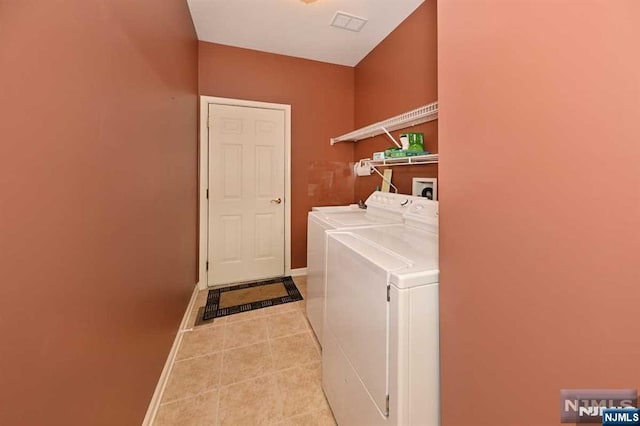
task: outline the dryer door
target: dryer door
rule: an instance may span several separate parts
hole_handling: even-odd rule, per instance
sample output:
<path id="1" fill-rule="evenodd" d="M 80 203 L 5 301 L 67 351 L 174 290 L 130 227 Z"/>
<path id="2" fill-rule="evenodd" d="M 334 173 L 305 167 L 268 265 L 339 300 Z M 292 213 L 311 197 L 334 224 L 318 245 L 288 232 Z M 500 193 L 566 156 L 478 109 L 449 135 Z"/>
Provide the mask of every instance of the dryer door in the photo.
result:
<path id="1" fill-rule="evenodd" d="M 404 258 L 400 258 L 378 246 L 372 245 L 352 234 L 338 232 L 328 234 L 326 313 L 326 333 L 331 333 L 346 358 L 377 407 L 378 411 L 384 416 L 388 415 L 386 404 L 389 382 L 389 309 L 387 299 L 388 272 L 410 266 Z"/>

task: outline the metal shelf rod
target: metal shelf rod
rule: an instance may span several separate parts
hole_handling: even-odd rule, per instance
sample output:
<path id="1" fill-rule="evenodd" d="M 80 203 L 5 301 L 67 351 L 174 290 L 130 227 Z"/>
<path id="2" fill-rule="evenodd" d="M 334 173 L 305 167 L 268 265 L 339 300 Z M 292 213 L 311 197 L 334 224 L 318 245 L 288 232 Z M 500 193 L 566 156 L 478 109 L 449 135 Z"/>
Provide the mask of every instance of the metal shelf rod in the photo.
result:
<path id="1" fill-rule="evenodd" d="M 396 116 L 370 125 L 353 131 L 343 135 L 330 139 L 331 145 L 341 142 L 350 141 L 354 142 L 386 133 L 390 131 L 399 130 L 438 119 L 438 101 L 426 105 Z"/>
<path id="2" fill-rule="evenodd" d="M 366 160 L 370 166 L 374 167 L 393 166 L 410 165 L 431 164 L 437 164 L 439 160 L 438 154 L 427 154 L 429 155 L 424 155 L 408 157 L 388 158 L 380 160 Z"/>

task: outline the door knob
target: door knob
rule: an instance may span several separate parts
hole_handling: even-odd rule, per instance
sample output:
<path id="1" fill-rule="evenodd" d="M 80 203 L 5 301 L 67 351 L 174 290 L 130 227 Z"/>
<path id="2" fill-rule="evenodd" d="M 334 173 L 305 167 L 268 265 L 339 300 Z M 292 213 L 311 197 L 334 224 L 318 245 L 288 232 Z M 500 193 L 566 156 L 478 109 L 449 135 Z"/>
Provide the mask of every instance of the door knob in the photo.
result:
<path id="1" fill-rule="evenodd" d="M 272 198 L 271 203 L 280 204 L 281 204 L 282 201 L 281 198 L 276 198 L 278 199 L 273 199 Z"/>

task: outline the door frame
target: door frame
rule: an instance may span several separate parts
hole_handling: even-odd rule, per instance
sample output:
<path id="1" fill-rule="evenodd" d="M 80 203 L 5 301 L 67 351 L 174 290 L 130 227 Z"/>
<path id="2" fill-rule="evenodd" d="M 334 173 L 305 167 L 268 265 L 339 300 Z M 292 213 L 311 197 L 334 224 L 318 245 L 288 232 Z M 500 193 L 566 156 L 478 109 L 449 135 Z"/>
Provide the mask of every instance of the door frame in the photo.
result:
<path id="1" fill-rule="evenodd" d="M 285 212 L 284 260 L 284 275 L 291 275 L 291 105 L 207 96 L 200 95 L 200 115 L 199 168 L 199 245 L 198 288 L 202 290 L 207 289 L 207 273 L 206 264 L 208 256 L 208 202 L 203 202 L 207 197 L 209 164 L 208 127 L 209 105 L 214 104 L 278 110 L 284 111 L 285 117 L 285 139 L 284 143 L 285 161 L 285 186 L 284 190 Z"/>

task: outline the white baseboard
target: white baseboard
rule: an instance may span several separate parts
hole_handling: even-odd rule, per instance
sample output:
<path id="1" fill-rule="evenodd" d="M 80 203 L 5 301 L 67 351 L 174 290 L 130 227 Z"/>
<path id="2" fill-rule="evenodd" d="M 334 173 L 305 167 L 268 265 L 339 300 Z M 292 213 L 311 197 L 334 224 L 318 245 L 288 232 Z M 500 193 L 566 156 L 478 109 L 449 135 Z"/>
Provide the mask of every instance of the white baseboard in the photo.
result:
<path id="1" fill-rule="evenodd" d="M 190 330 L 188 327 L 188 322 L 195 304 L 197 294 L 199 290 L 199 286 L 197 284 L 194 289 L 190 300 L 184 315 L 170 351 L 159 379 L 142 424 L 144 426 L 151 426 L 156 416 L 169 375 L 173 366 L 177 351 L 183 336 L 183 332 Z"/>
<path id="2" fill-rule="evenodd" d="M 292 269 L 290 275 L 293 277 L 298 276 L 302 276 L 307 275 L 307 267 L 303 268 Z"/>

